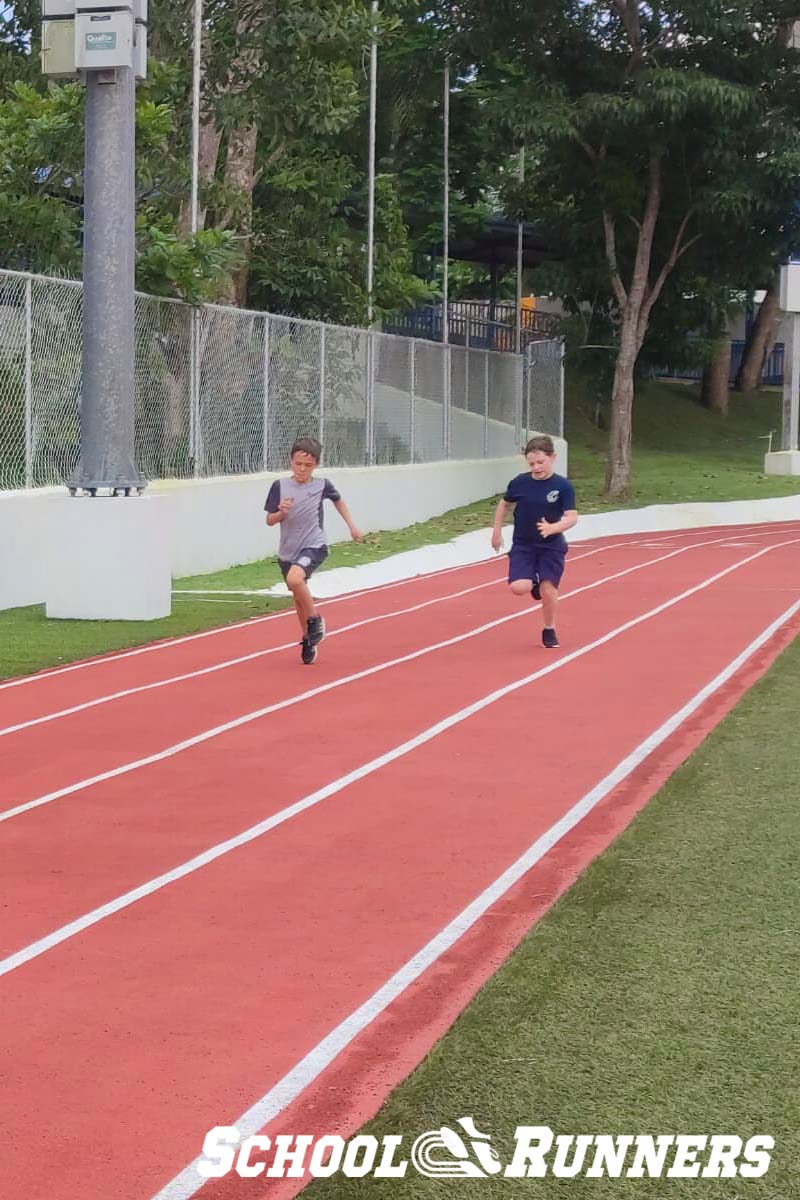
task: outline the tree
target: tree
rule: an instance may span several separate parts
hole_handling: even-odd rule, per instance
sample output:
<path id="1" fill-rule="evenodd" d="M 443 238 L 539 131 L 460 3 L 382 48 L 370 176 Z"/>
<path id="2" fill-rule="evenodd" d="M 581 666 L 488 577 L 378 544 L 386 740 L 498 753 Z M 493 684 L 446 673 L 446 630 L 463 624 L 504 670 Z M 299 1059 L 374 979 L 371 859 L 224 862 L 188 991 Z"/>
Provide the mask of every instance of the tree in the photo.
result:
<path id="1" fill-rule="evenodd" d="M 609 496 L 622 496 L 630 485 L 632 420 L 635 369 L 654 310 L 679 263 L 689 270 L 697 246 L 760 225 L 766 240 L 777 237 L 776 228 L 762 228 L 776 214 L 775 191 L 788 212 L 787 194 L 797 191 L 800 161 L 797 127 L 798 68 L 774 33 L 785 5 L 735 0 L 721 9 L 705 0 L 668 0 L 657 7 L 635 0 L 546 0 L 522 7 L 512 0 L 465 0 L 456 13 L 446 6 L 442 15 L 473 50 L 479 68 L 505 72 L 505 87 L 498 90 L 508 122 L 528 144 L 532 167 L 525 200 L 528 211 L 545 211 L 573 262 L 577 292 L 591 296 L 601 274 L 614 303 L 618 344 L 612 394 L 606 485 Z"/>
<path id="2" fill-rule="evenodd" d="M 6 267 L 75 277 L 80 274 L 82 257 L 84 92 L 80 85 L 46 86 L 42 91 L 27 82 L 8 84 L 5 98 L 0 99 L 0 160 L 4 165 L 4 184 L 0 199 L 0 260 Z M 140 89 L 137 96 L 137 278 L 138 287 L 195 302 L 216 297 L 226 282 L 237 252 L 230 235 L 214 230 L 193 238 L 179 238 L 171 211 L 172 167 L 164 150 L 175 116 L 169 103 L 154 96 L 156 85 Z"/>

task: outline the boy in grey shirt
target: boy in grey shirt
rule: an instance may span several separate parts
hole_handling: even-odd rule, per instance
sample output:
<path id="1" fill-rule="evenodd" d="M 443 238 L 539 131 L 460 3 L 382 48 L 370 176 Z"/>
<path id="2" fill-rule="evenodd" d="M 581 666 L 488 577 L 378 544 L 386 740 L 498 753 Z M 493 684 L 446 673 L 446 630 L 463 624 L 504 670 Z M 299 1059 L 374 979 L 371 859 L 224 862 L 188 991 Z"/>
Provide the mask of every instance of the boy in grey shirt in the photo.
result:
<path id="1" fill-rule="evenodd" d="M 318 615 L 307 581 L 328 555 L 323 525 L 323 502 L 329 499 L 345 521 L 354 540 L 360 541 L 362 537 L 338 491 L 328 479 L 315 479 L 313 473 L 320 460 L 323 447 L 313 438 L 302 438 L 293 444 L 290 458 L 291 478 L 274 481 L 270 489 L 265 505 L 267 526 L 281 524 L 278 562 L 288 588 L 292 593 L 302 633 L 301 661 L 308 666 L 316 660 L 318 646 L 325 634 L 324 619 Z"/>

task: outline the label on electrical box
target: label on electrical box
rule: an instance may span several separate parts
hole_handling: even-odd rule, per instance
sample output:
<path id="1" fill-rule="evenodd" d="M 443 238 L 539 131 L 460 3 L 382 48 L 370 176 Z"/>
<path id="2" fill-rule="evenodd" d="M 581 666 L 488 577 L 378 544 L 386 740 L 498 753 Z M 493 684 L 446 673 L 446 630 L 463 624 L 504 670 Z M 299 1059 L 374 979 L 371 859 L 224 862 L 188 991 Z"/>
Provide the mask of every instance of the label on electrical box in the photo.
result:
<path id="1" fill-rule="evenodd" d="M 117 36 L 116 32 L 107 32 L 103 33 L 87 33 L 85 36 L 85 49 L 88 51 L 105 51 L 116 50 L 117 46 Z"/>

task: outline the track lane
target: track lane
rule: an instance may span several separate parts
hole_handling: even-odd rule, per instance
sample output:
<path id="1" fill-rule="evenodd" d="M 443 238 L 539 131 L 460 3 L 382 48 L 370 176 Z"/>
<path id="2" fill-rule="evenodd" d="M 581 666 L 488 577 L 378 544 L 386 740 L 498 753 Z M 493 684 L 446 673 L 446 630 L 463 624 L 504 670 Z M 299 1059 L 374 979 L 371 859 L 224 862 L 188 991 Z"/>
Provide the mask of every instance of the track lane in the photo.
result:
<path id="1" fill-rule="evenodd" d="M 546 695 L 548 757 L 542 761 L 542 797 L 530 795 L 530 764 L 513 757 L 502 762 L 508 787 L 497 797 L 498 753 L 514 724 L 529 732 L 532 714 L 511 696 L 407 757 L 262 840 L 29 965 L 2 984 L 2 1028 L 15 1036 L 10 1082 L 16 1102 L 14 1129 L 2 1169 L 24 1183 L 26 1200 L 106 1200 L 111 1185 L 116 1200 L 142 1200 L 196 1153 L 205 1128 L 236 1116 L 377 985 L 533 836 L 561 813 L 580 788 L 637 736 L 632 719 L 645 731 L 701 679 L 797 590 L 797 554 L 776 552 L 763 560 L 764 604 L 756 615 L 751 588 L 733 576 L 529 688 L 539 714 Z M 598 680 L 623 678 L 626 686 L 602 690 L 604 721 L 598 724 Z M 27 1132 L 34 1128 L 50 1154 L 31 1156 Z M 585 754 L 575 756 L 575 724 L 585 731 Z M 103 1148 L 102 1155 L 70 1153 L 75 1144 Z M 153 1146 L 152 1129 L 158 1129 L 157 1150 L 142 1161 L 141 1146 Z M 678 637 L 688 652 L 675 654 Z"/>
<path id="2" fill-rule="evenodd" d="M 0 841 L 9 864 L 0 893 L 5 919 L 0 937 L 0 954 L 8 954 L 45 933 L 244 829 L 410 737 L 468 703 L 536 669 L 559 661 L 532 643 L 536 628 L 531 615 L 423 657 L 233 730 L 144 769 L 103 781 L 0 825 Z M 577 629 L 577 645 L 587 645 L 619 623 L 620 612 L 643 612 L 675 594 L 675 563 L 682 564 L 681 585 L 694 586 L 709 577 L 709 562 L 692 551 L 628 575 L 623 581 L 629 588 L 634 579 L 638 590 L 626 597 L 605 586 L 574 597 L 572 614 L 564 607 L 563 635 L 568 643 L 571 628 Z M 728 569 L 754 550 L 730 549 L 714 556 L 713 571 Z M 414 699 L 394 706 L 392 723 L 386 724 L 387 678 L 395 696 Z M 314 753 L 299 765 L 295 748 L 308 745 L 312 730 Z M 338 719 L 331 720 L 331 702 L 337 704 Z"/>

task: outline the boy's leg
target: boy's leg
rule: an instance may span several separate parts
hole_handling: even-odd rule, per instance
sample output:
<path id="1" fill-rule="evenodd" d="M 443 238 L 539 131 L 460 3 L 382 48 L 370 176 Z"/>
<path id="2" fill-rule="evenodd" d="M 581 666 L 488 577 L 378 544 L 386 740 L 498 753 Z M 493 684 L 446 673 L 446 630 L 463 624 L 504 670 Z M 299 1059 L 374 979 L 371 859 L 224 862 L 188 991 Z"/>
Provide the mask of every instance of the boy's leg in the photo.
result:
<path id="1" fill-rule="evenodd" d="M 286 584 L 292 594 L 303 638 L 307 637 L 308 625 L 308 620 L 317 615 L 314 601 L 308 586 L 305 570 L 297 565 L 292 565 L 286 573 Z"/>
<path id="2" fill-rule="evenodd" d="M 514 596 L 530 598 L 535 576 L 532 554 L 527 548 L 512 546 L 509 555 L 509 569 L 508 580 L 510 590 Z"/>
<path id="3" fill-rule="evenodd" d="M 545 628 L 554 628 L 558 598 L 558 591 L 554 584 L 548 580 L 543 580 L 540 585 L 541 594 L 543 623 Z"/>
<path id="4" fill-rule="evenodd" d="M 563 574 L 565 559 L 565 552 L 547 546 L 538 552 L 537 569 L 540 582 L 543 624 L 542 643 L 547 648 L 556 648 L 559 644 L 555 629 L 555 623 L 558 600 L 558 588 Z"/>

